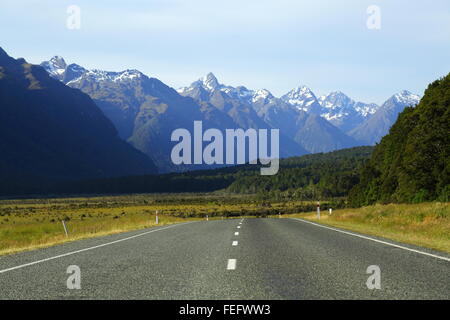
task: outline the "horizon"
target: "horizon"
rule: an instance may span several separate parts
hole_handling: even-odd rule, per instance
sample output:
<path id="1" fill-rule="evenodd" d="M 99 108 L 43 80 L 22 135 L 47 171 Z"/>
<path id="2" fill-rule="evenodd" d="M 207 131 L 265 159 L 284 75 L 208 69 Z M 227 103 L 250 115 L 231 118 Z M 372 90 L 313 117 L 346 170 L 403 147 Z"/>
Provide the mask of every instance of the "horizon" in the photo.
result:
<path id="1" fill-rule="evenodd" d="M 107 7 L 84 0 L 76 1 L 81 11 L 80 29 L 71 30 L 66 27 L 67 9 L 72 3 L 66 0 L 55 4 L 48 0 L 19 4 L 10 0 L 4 0 L 0 6 L 3 15 L 0 24 L 4 32 L 2 46 L 12 57 L 22 57 L 31 63 L 38 64 L 55 55 L 60 55 L 70 62 L 79 64 L 88 69 L 115 70 L 136 69 L 151 77 L 155 77 L 175 89 L 188 85 L 211 71 L 225 84 L 235 87 L 241 85 L 254 89 L 266 89 L 278 97 L 292 89 L 304 85 L 313 90 L 317 97 L 339 90 L 357 101 L 381 104 L 393 94 L 406 90 L 422 96 L 429 83 L 444 76 L 450 68 L 450 48 L 447 44 L 450 34 L 450 21 L 446 1 L 435 1 L 431 7 L 424 1 L 413 3 L 402 0 L 395 3 L 379 3 L 380 15 L 380 29 L 369 29 L 367 25 L 372 2 L 351 0 L 332 4 L 323 0 L 313 4 L 283 0 L 275 4 L 268 1 L 252 1 L 242 4 L 234 0 L 222 3 L 199 0 L 188 5 L 179 0 L 165 1 L 134 1 L 130 3 L 109 2 Z"/>

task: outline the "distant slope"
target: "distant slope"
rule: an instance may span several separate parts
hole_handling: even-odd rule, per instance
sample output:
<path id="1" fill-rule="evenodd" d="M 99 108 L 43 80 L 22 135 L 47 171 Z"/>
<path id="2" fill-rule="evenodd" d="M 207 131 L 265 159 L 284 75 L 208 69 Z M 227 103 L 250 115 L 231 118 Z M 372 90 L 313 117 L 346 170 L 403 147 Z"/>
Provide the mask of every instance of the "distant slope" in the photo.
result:
<path id="1" fill-rule="evenodd" d="M 449 201 L 450 187 L 450 74 L 443 78 L 430 84 L 423 98 L 415 108 L 411 107 L 407 108 L 399 115 L 398 119 L 389 132 L 376 147 L 369 162 L 362 172 L 361 181 L 351 192 L 350 197 L 351 203 L 356 206 L 370 204 L 378 201 L 387 202 L 418 202 L 438 199 L 442 201 Z"/>
<path id="2" fill-rule="evenodd" d="M 382 137 L 388 133 L 391 127 L 397 119 L 399 113 L 403 111 L 405 107 L 416 105 L 420 100 L 419 96 L 405 90 L 393 96 L 389 99 L 370 117 L 358 126 L 350 131 L 349 130 L 349 135 L 362 143 L 369 145 L 374 145 L 380 141 Z"/>
<path id="3" fill-rule="evenodd" d="M 160 192 L 208 192 L 225 189 L 230 192 L 239 193 L 261 193 L 265 196 L 273 196 L 283 193 L 288 197 L 299 199 L 313 199 L 345 196 L 352 187 L 359 182 L 358 174 L 372 152 L 373 147 L 357 147 L 333 152 L 294 157 L 281 160 L 279 174 L 272 176 L 260 176 L 260 165 L 247 165 L 222 168 L 211 170 L 203 170 L 180 173 L 175 173 L 153 176 L 140 176 L 84 181 L 68 184 L 51 186 L 48 192 L 67 193 L 137 193 Z"/>
<path id="4" fill-rule="evenodd" d="M 7 192 L 29 183 L 37 185 L 48 179 L 63 179 L 111 177 L 138 174 L 148 174 L 156 172 L 155 166 L 146 156 L 121 140 L 112 124 L 87 95 L 78 90 L 73 89 L 50 77 L 42 67 L 26 63 L 23 59 L 16 60 L 10 57 L 0 47 L 0 147 L 1 153 L 0 162 L 1 192 Z"/>

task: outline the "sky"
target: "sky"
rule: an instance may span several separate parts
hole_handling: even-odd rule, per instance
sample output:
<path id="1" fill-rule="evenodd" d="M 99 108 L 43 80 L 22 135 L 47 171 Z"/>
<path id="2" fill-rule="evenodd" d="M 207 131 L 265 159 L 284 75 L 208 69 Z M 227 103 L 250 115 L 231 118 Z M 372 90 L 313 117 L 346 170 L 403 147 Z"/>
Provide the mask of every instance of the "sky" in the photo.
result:
<path id="1" fill-rule="evenodd" d="M 243 85 L 250 89 L 267 89 L 277 96 L 281 96 L 293 88 L 303 85 L 310 87 L 318 96 L 333 91 L 341 91 L 358 101 L 381 103 L 395 93 L 405 89 L 421 95 L 428 84 L 450 72 L 450 0 L 425 1 L 387 0 L 316 0 L 312 1 L 288 0 L 109 0 L 0 0 L 0 46 L 10 55 L 37 64 L 56 55 L 63 56 L 68 63 L 78 63 L 86 68 L 113 71 L 137 69 L 151 77 L 155 77 L 175 88 L 185 86 L 212 71 L 221 83 L 234 86 Z M 67 22 L 72 16 L 67 10 L 72 4 L 80 8 L 80 29 L 67 28 Z M 379 29 L 367 28 L 368 19 L 371 25 L 378 21 Z M 372 6 L 378 7 L 379 16 L 367 8 Z"/>

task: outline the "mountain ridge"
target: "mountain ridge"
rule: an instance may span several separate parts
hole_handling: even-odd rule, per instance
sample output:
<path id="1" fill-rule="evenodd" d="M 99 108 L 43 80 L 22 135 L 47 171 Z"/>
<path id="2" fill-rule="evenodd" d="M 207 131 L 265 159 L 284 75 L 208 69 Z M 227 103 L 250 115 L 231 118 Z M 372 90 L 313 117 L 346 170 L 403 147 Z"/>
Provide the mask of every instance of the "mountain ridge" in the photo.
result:
<path id="1" fill-rule="evenodd" d="M 0 117 L 2 124 L 0 129 L 2 157 L 0 161 L 0 175 L 9 179 L 2 179 L 3 186 L 10 187 L 33 176 L 35 181 L 48 178 L 59 179 L 99 178 L 138 174 L 148 174 L 157 172 L 155 166 L 146 156 L 119 139 L 115 127 L 103 114 L 88 95 L 66 86 L 62 83 L 50 77 L 43 67 L 27 63 L 24 59 L 10 58 L 2 48 L 0 52 Z M 12 185 L 6 186 L 7 181 Z"/>

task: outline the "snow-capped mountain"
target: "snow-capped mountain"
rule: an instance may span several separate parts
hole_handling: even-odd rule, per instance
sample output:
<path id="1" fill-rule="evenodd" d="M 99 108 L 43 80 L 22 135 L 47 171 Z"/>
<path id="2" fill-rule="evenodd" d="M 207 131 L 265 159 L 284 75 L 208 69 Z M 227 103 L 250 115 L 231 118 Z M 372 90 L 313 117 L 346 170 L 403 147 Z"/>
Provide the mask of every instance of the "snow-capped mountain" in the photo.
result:
<path id="1" fill-rule="evenodd" d="M 385 102 L 381 107 L 377 109 L 375 113 L 358 126 L 349 132 L 349 135 L 362 142 L 368 145 L 373 145 L 379 142 L 383 136 L 387 134 L 390 128 L 396 121 L 399 113 L 409 106 L 414 106 L 419 103 L 421 98 L 417 95 L 405 90 L 394 95 Z"/>
<path id="2" fill-rule="evenodd" d="M 298 109 L 307 112 L 311 112 L 316 114 L 320 114 L 322 109 L 320 104 L 317 98 L 313 92 L 308 87 L 304 86 L 300 86 L 290 91 L 281 97 L 282 100 L 294 106 Z"/>
<path id="3" fill-rule="evenodd" d="M 356 127 L 369 117 L 375 113 L 379 106 L 375 104 L 369 104 L 361 102 L 356 102 L 340 91 L 336 91 L 324 96 L 319 97 L 319 102 L 323 108 L 321 115 L 323 117 L 345 132 L 347 132 Z"/>
<path id="4" fill-rule="evenodd" d="M 181 95 L 185 96 L 189 96 L 195 98 L 195 99 L 208 100 L 207 96 L 214 94 L 214 92 L 221 92 L 234 99 L 246 104 L 251 104 L 254 98 L 258 99 L 260 95 L 264 95 L 263 90 L 257 90 L 262 92 L 257 92 L 250 90 L 243 86 L 234 87 L 221 84 L 219 82 L 214 74 L 210 72 L 205 76 L 198 80 L 192 83 L 190 86 L 181 88 L 177 90 Z M 270 94 L 266 89 L 266 91 Z"/>
<path id="5" fill-rule="evenodd" d="M 227 115 L 241 128 L 246 129 L 252 128 L 257 129 L 270 129 L 274 128 L 258 113 L 258 107 L 269 103 L 275 98 L 267 89 L 257 90 L 250 90 L 242 86 L 234 87 L 221 84 L 212 73 L 208 73 L 205 77 L 193 82 L 189 87 L 185 87 L 178 90 L 181 95 L 192 98 L 200 104 L 213 106 Z M 296 155 L 308 153 L 304 148 L 293 140 L 293 138 L 287 135 L 281 129 L 280 136 L 280 152 L 285 156 L 292 155 Z"/>
<path id="6" fill-rule="evenodd" d="M 399 106 L 414 106 L 419 103 L 419 102 L 421 98 L 419 95 L 411 93 L 410 91 L 404 90 L 400 92 L 391 97 L 383 106 L 385 108 L 390 108 L 388 109 L 396 108 Z"/>
<path id="7" fill-rule="evenodd" d="M 209 73 L 208 75 L 194 82 L 190 86 L 179 89 L 179 93 L 193 98 L 200 102 L 207 102 L 226 112 L 242 125 L 247 123 L 241 119 L 252 119 L 250 127 L 255 127 L 255 124 L 263 122 L 273 128 L 280 129 L 281 134 L 294 141 L 300 146 L 310 152 L 326 152 L 338 149 L 356 146 L 358 143 L 339 129 L 320 116 L 321 107 L 314 93 L 308 88 L 303 86 L 292 90 L 281 98 L 277 98 L 267 89 L 250 90 L 241 86 L 236 88 L 221 84 L 213 74 Z"/>
<path id="8" fill-rule="evenodd" d="M 76 84 L 84 80 L 88 81 L 92 81 L 97 83 L 106 82 L 124 83 L 129 82 L 144 76 L 139 70 L 127 70 L 119 72 L 113 72 L 100 70 L 96 69 L 92 70 L 88 70 L 76 64 L 72 64 L 68 65 L 62 57 L 58 56 L 54 56 L 48 61 L 42 62 L 41 65 L 51 76 L 71 86 L 76 86 Z"/>
<path id="9" fill-rule="evenodd" d="M 62 57 L 58 56 L 54 56 L 48 61 L 41 63 L 41 65 L 49 74 L 51 76 L 56 79 L 61 80 L 63 80 L 65 71 L 67 67 L 67 65 L 65 61 Z"/>

